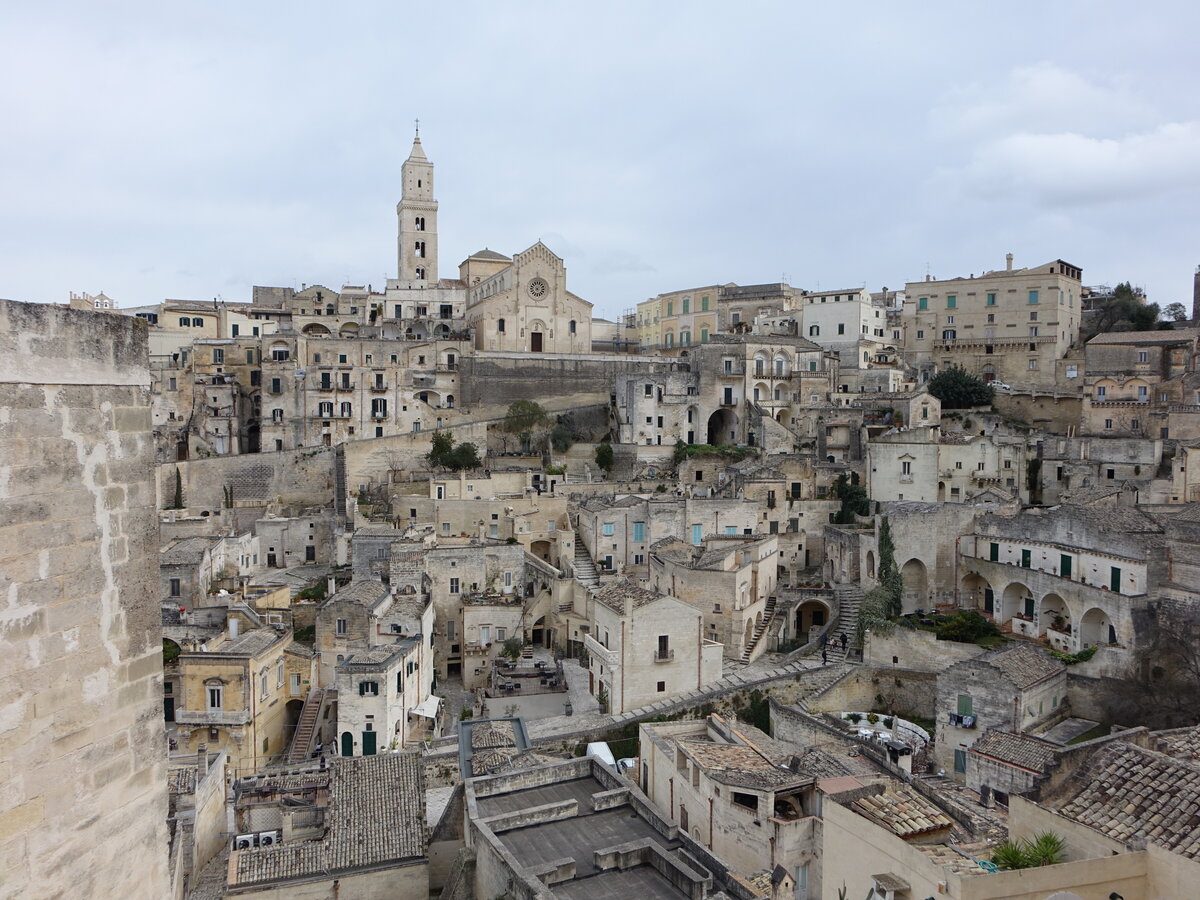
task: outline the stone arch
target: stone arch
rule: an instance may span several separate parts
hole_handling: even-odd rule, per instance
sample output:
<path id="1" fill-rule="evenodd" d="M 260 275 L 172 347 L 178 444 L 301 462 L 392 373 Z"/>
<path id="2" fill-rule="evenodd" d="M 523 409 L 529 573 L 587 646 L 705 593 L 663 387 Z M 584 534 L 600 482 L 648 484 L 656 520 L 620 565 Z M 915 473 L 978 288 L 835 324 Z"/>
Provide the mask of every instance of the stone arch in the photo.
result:
<path id="1" fill-rule="evenodd" d="M 944 482 L 939 481 L 937 491 L 937 502 L 945 502 L 946 492 L 946 487 Z"/>
<path id="2" fill-rule="evenodd" d="M 998 618 L 1003 622 L 1007 622 L 1015 616 L 1026 614 L 1030 606 L 1029 600 L 1034 596 L 1031 590 L 1024 584 L 1020 582 L 1010 582 L 1004 589 L 1001 596 L 1001 608 Z"/>
<path id="3" fill-rule="evenodd" d="M 986 614 L 995 614 L 995 598 L 993 589 L 989 581 L 977 573 L 970 572 L 964 575 L 960 585 L 960 607 L 974 609 Z"/>
<path id="4" fill-rule="evenodd" d="M 866 554 L 866 573 L 867 577 L 872 579 L 876 577 L 875 570 L 875 556 L 874 551 L 869 549 Z"/>
<path id="5" fill-rule="evenodd" d="M 346 322 L 341 325 L 339 329 L 340 336 L 353 338 L 358 336 L 359 326 L 356 322 Z"/>
<path id="6" fill-rule="evenodd" d="M 759 402 L 771 399 L 771 392 L 765 382 L 756 382 L 753 387 L 752 392 L 752 397 L 755 402 Z"/>
<path id="7" fill-rule="evenodd" d="M 1070 608 L 1065 599 L 1056 593 L 1049 593 L 1040 600 L 1038 614 L 1038 631 L 1040 635 L 1044 635 L 1047 629 L 1052 628 L 1057 631 L 1070 634 L 1071 626 L 1071 615 Z M 1062 620 L 1057 624 L 1062 627 L 1056 627 L 1056 620 Z"/>
<path id="8" fill-rule="evenodd" d="M 770 374 L 770 360 L 768 354 L 764 351 L 759 351 L 756 355 L 754 361 L 754 375 L 761 378 Z"/>
<path id="9" fill-rule="evenodd" d="M 306 325 L 302 328 L 302 333 L 311 337 L 326 337 L 330 336 L 330 331 L 328 327 L 321 323 L 312 322 Z"/>
<path id="10" fill-rule="evenodd" d="M 791 371 L 791 358 L 785 351 L 780 351 L 775 354 L 773 365 L 773 374 L 777 377 L 785 377 L 789 375 Z"/>
<path id="11" fill-rule="evenodd" d="M 793 419 L 790 409 L 784 408 L 777 413 L 776 419 L 778 422 L 786 427 L 790 427 L 792 423 Z"/>
<path id="12" fill-rule="evenodd" d="M 753 619 L 747 619 L 745 625 L 742 650 L 748 649 L 753 638 L 755 624 Z"/>
<path id="13" fill-rule="evenodd" d="M 801 641 L 811 640 L 815 633 L 830 622 L 831 610 L 829 604 L 822 600 L 814 598 L 805 600 L 797 606 L 795 616 L 795 625 L 794 632 L 797 639 Z"/>
<path id="14" fill-rule="evenodd" d="M 1079 635 L 1082 649 L 1093 646 L 1115 644 L 1116 639 L 1115 627 L 1107 613 L 1098 607 L 1092 607 L 1085 612 L 1080 622 L 1080 630 Z"/>
<path id="15" fill-rule="evenodd" d="M 926 608 L 928 599 L 928 582 L 927 567 L 923 561 L 916 558 L 911 558 L 901 568 L 901 574 L 903 585 L 903 611 L 907 613 Z"/>
<path id="16" fill-rule="evenodd" d="M 732 410 L 724 407 L 715 411 L 710 415 L 707 425 L 707 443 L 711 445 L 720 445 L 735 442 L 730 433 L 736 428 L 736 417 Z"/>
<path id="17" fill-rule="evenodd" d="M 546 561 L 550 561 L 551 542 L 547 540 L 538 540 L 531 543 L 530 548 L 530 552 L 533 556 Z"/>

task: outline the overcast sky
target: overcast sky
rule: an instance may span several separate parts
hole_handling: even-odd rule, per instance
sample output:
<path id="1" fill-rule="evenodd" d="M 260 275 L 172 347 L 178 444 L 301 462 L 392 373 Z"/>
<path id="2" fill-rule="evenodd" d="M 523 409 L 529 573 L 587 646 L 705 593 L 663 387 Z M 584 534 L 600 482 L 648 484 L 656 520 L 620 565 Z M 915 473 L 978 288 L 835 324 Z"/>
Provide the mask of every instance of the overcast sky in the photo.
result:
<path id="1" fill-rule="evenodd" d="M 659 292 L 716 283 L 786 281 L 807 288 L 903 286 L 905 280 L 966 275 L 1002 266 L 1009 250 L 1021 266 L 1063 258 L 1083 268 L 1085 284 L 1133 281 L 1159 302 L 1190 301 L 1200 209 L 1200 4 L 1078 2 L 942 3 L 569 2 L 524 3 L 9 3 L 0 14 L 0 297 L 63 302 L 70 291 L 105 292 L 127 307 L 172 298 L 248 300 L 251 285 L 381 283 L 395 272 L 395 203 L 416 117 L 436 173 L 441 275 L 454 277 L 459 260 L 485 246 L 511 254 L 541 239 L 566 260 L 569 287 L 610 317 Z"/>

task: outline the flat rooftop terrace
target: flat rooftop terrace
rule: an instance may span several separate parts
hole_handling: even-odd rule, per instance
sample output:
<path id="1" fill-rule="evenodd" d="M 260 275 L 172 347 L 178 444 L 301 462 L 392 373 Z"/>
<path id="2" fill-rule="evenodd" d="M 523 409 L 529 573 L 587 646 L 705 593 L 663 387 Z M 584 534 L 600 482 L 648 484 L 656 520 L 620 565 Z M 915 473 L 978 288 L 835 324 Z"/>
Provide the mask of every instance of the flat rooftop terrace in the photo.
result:
<path id="1" fill-rule="evenodd" d="M 556 896 L 565 900 L 632 900 L 678 900 L 684 894 L 650 865 L 642 865 L 626 870 L 611 870 L 598 873 L 589 877 L 578 877 L 573 881 L 555 885 L 552 890 Z"/>
<path id="2" fill-rule="evenodd" d="M 679 841 L 668 841 L 628 806 L 585 814 L 583 804 L 577 817 L 505 831 L 497 836 L 523 867 L 535 867 L 565 858 L 573 858 L 576 863 L 576 881 L 602 871 L 595 866 L 594 855 L 596 850 L 650 837 L 669 851 L 679 848 Z M 554 891 L 561 891 L 561 886 L 555 885 Z"/>
<path id="3" fill-rule="evenodd" d="M 478 798 L 477 805 L 481 816 L 488 817 L 552 803 L 560 802 L 573 799 L 578 801 L 581 814 L 591 808 L 591 795 L 607 790 L 594 777 L 580 778 L 488 797 Z"/>

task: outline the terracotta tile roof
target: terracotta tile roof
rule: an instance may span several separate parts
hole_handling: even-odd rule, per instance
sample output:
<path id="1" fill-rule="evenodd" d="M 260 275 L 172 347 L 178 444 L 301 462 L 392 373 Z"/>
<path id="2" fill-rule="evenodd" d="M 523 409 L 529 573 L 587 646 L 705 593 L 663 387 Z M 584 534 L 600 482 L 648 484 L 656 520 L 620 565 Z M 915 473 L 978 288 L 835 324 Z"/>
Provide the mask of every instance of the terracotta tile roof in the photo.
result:
<path id="1" fill-rule="evenodd" d="M 512 723 L 501 721 L 473 727 L 471 731 L 471 748 L 476 749 L 484 749 L 516 746 L 515 732 Z"/>
<path id="2" fill-rule="evenodd" d="M 1088 826 L 1113 839 L 1128 845 L 1141 838 L 1192 859 L 1200 857 L 1200 767 L 1164 754 L 1117 741 L 1097 750 L 1082 771 L 1075 776 L 1084 786 L 1057 809 L 1059 814 Z"/>
<path id="3" fill-rule="evenodd" d="M 507 765 L 518 753 L 517 747 L 500 747 L 502 748 L 487 749 L 474 753 L 471 758 L 472 774 L 479 776 L 488 774 L 494 769 Z"/>
<path id="4" fill-rule="evenodd" d="M 1039 773 L 1044 772 L 1047 764 L 1055 758 L 1059 749 L 1057 745 L 1033 736 L 1002 731 L 990 731 L 972 745 L 968 752 L 980 754 L 1016 767 Z"/>
<path id="5" fill-rule="evenodd" d="M 241 886 L 317 876 L 336 876 L 341 872 L 359 868 L 384 866 L 426 856 L 428 830 L 425 822 L 423 765 L 417 753 L 389 754 L 334 759 L 330 771 L 330 794 L 325 819 L 328 828 L 322 840 L 289 842 L 266 848 L 234 851 L 230 866 L 230 886 Z"/>
<path id="6" fill-rule="evenodd" d="M 625 609 L 625 598 L 631 599 L 631 607 L 636 609 L 664 599 L 664 595 L 640 587 L 628 581 L 615 581 L 605 586 L 594 595 L 594 599 L 617 612 L 623 613 Z"/>
<path id="7" fill-rule="evenodd" d="M 1005 647 L 988 653 L 977 659 L 1001 670 L 1019 690 L 1029 687 L 1047 678 L 1065 671 L 1065 665 L 1045 652 L 1023 643 L 1015 643 Z"/>
<path id="8" fill-rule="evenodd" d="M 902 838 L 907 838 L 952 828 L 954 822 L 935 805 L 907 786 L 891 787 L 879 794 L 860 797 L 851 803 L 851 808 L 868 819 Z"/>
<path id="9" fill-rule="evenodd" d="M 776 765 L 755 748 L 734 744 L 725 744 L 701 740 L 680 740 L 677 745 L 712 779 L 730 785 L 769 790 L 809 781 L 808 776 L 795 773 Z"/>
<path id="10" fill-rule="evenodd" d="M 1180 760 L 1193 764 L 1200 764 L 1200 726 L 1157 733 L 1158 743 L 1157 749 L 1166 754 Z"/>

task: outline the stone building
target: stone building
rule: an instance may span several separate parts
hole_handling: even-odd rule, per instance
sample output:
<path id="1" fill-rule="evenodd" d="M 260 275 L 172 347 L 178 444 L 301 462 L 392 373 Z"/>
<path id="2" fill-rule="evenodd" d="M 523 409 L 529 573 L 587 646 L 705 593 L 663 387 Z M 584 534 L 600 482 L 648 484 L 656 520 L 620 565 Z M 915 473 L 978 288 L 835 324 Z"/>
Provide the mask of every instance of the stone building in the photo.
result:
<path id="1" fill-rule="evenodd" d="M 1030 268 L 1012 269 L 1012 254 L 1008 255 L 1006 268 L 970 277 L 907 283 L 902 316 L 905 358 L 926 376 L 954 364 L 989 381 L 995 380 L 1024 388 L 1054 388 L 1058 363 L 1078 340 L 1081 309 L 1081 270 L 1061 259 Z"/>
<path id="2" fill-rule="evenodd" d="M 706 536 L 693 528 L 691 544 L 667 537 L 650 548 L 648 585 L 656 591 L 682 600 L 699 610 L 704 616 L 706 638 L 723 645 L 725 656 L 750 662 L 767 650 L 767 642 L 762 639 L 771 625 L 775 604 L 775 593 L 778 582 L 778 538 L 774 536 Z"/>
<path id="3" fill-rule="evenodd" d="M 1024 435 L 1006 434 L 998 430 L 988 433 L 956 432 L 933 426 L 889 431 L 872 438 L 868 445 L 868 495 L 878 501 L 967 502 L 981 495 L 1026 499 L 1029 495 L 1027 480 L 1027 439 Z"/>
<path id="4" fill-rule="evenodd" d="M 958 662 L 937 675 L 937 691 L 935 754 L 936 764 L 962 781 L 967 773 L 967 753 L 978 737 L 988 729 L 996 727 L 1018 733 L 1034 731 L 1065 714 L 1067 698 L 1066 666 L 1043 650 L 1025 643 L 1013 643 L 975 658 Z"/>
<path id="5" fill-rule="evenodd" d="M 174 711 L 173 739 L 180 753 L 194 753 L 202 744 L 214 752 L 228 751 L 230 765 L 243 771 L 270 764 L 287 751 L 314 675 L 312 660 L 307 654 L 289 654 L 293 632 L 286 626 L 260 627 L 240 634 L 237 625 L 193 651 L 180 652 L 170 681 L 179 687 L 173 691 Z"/>
<path id="6" fill-rule="evenodd" d="M 5 511 L 0 543 L 4 611 L 0 621 L 0 773 L 0 893 L 32 899 L 78 895 L 81 889 L 96 898 L 160 898 L 168 895 L 166 761 L 161 688 L 162 662 L 146 324 L 124 316 L 0 300 L 0 346 L 5 363 L 0 378 L 0 501 Z"/>
<path id="7" fill-rule="evenodd" d="M 391 749 L 403 749 L 423 733 L 436 733 L 437 729 L 428 727 L 436 721 L 437 700 L 430 703 L 433 663 L 423 658 L 429 655 L 429 636 L 417 633 L 351 651 L 335 664 L 334 684 L 338 693 L 337 719 L 338 751 L 342 756 L 368 756 Z"/>
<path id="8" fill-rule="evenodd" d="M 695 344 L 704 344 L 720 330 L 718 309 L 721 286 L 713 285 L 664 293 L 638 304 L 637 317 L 639 341 L 642 352 L 653 352 L 671 355 L 677 354 Z"/>
<path id="9" fill-rule="evenodd" d="M 1177 329 L 1165 331 L 1108 333 L 1095 336 L 1086 344 L 1081 432 L 1085 434 L 1153 439 L 1177 439 L 1190 440 L 1200 437 L 1196 427 L 1200 417 L 1200 376 L 1196 370 L 1197 357 L 1200 352 L 1200 329 Z"/>
<path id="10" fill-rule="evenodd" d="M 707 719 L 662 723 L 644 723 L 639 726 L 639 784 L 665 818 L 725 861 L 741 876 L 748 879 L 783 863 L 814 896 L 820 896 L 820 800 L 815 778 L 805 771 L 793 771 L 771 757 L 757 744 L 767 736 L 749 735 L 750 729 L 713 713 Z"/>
<path id="11" fill-rule="evenodd" d="M 838 353 L 842 367 L 849 370 L 869 368 L 873 364 L 880 349 L 888 343 L 886 309 L 874 302 L 870 292 L 864 289 L 839 289 L 804 293 L 792 301 L 802 337 Z"/>
<path id="12" fill-rule="evenodd" d="M 674 598 L 639 587 L 627 581 L 616 581 L 606 585 L 591 596 L 591 634 L 584 637 L 583 643 L 588 659 L 590 694 L 606 696 L 610 713 L 617 714 L 702 688 L 706 684 L 720 679 L 722 671 L 722 646 L 706 637 L 703 616 L 692 606 Z"/>

